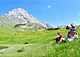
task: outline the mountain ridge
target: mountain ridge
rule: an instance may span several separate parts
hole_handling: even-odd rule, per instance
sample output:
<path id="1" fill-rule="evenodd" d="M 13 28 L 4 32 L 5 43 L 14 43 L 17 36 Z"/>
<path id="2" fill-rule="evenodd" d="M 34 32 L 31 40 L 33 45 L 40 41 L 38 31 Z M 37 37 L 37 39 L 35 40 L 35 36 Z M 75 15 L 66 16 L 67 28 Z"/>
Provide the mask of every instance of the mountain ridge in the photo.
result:
<path id="1" fill-rule="evenodd" d="M 9 14 L 5 14 L 0 17 L 3 17 L 4 19 L 3 19 L 4 21 L 1 22 L 3 22 L 6 23 L 7 20 L 9 23 L 15 23 L 16 24 L 38 23 L 44 26 L 44 27 L 46 27 L 46 28 L 56 28 L 53 26 L 50 23 L 47 22 L 40 22 L 40 21 L 38 21 L 35 17 L 29 14 L 28 13 L 27 11 L 21 8 L 18 8 L 18 9 L 13 9 L 12 11 L 9 11 Z M 9 19 L 9 20 L 8 19 Z M 11 20 L 11 21 L 10 21 Z"/>
<path id="2" fill-rule="evenodd" d="M 57 24 L 57 28 L 65 28 L 67 26 L 71 27 L 71 25 L 69 24 L 63 25 L 59 24 L 58 26 Z M 77 27 L 79 25 L 73 25 Z"/>

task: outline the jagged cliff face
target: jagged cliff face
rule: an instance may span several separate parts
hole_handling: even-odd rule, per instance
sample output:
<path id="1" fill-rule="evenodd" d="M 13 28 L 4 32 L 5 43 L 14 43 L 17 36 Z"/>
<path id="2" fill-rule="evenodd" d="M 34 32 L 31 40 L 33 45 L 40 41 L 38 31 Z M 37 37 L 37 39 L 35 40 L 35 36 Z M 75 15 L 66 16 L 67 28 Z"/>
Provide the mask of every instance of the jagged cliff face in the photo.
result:
<path id="1" fill-rule="evenodd" d="M 34 23 L 38 23 L 42 25 L 47 28 L 54 28 L 50 23 L 44 22 L 39 22 L 36 18 L 31 15 L 28 14 L 28 12 L 21 8 L 17 8 L 19 9 L 15 9 L 11 11 L 9 11 L 9 14 L 5 14 L 1 16 L 2 20 L 0 20 L 0 24 L 6 24 L 7 22 L 10 23 L 19 24 L 23 24 Z"/>
<path id="2" fill-rule="evenodd" d="M 9 11 L 9 15 L 14 16 L 15 16 L 22 19 L 26 21 L 26 23 L 39 23 L 37 19 L 31 15 L 28 14 L 27 11 L 23 10 L 25 9 L 19 8 L 17 9 L 15 9 L 11 11 Z"/>
<path id="3" fill-rule="evenodd" d="M 47 28 L 56 28 L 56 27 L 47 22 L 41 22 L 43 23 L 41 24 Z"/>

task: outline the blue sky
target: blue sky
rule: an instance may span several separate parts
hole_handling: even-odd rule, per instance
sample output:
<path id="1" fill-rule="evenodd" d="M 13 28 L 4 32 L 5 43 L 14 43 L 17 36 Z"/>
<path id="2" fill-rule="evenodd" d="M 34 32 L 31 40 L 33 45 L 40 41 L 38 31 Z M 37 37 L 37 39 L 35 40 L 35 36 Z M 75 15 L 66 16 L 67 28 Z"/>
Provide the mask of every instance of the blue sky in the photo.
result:
<path id="1" fill-rule="evenodd" d="M 0 1 L 0 16 L 4 14 L 4 13 L 8 14 L 8 11 L 10 11 L 14 9 L 21 8 L 22 8 L 28 12 L 28 13 L 32 15 L 36 18 L 38 18 L 36 19 L 42 22 L 48 22 L 54 26 L 56 26 L 60 24 L 65 24 L 63 25 L 68 24 L 74 23 L 75 25 L 79 25 L 80 23 L 80 1 L 76 0 L 73 1 L 69 0 L 71 1 L 67 0 L 64 0 L 66 1 L 62 0 L 60 2 L 60 0 L 46 1 L 47 0 L 43 1 L 35 1 L 37 0 L 33 1 L 32 0 L 30 1 L 26 1 L 28 0 L 23 1 L 19 0 L 11 1 L 13 0 L 5 0 L 7 1 L 4 0 Z"/>

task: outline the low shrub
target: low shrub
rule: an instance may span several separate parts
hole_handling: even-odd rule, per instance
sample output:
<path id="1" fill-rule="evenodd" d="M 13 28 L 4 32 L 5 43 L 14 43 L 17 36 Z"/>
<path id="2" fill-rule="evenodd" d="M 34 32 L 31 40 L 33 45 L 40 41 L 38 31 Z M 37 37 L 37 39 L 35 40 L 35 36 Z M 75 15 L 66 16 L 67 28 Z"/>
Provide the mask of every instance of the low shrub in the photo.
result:
<path id="1" fill-rule="evenodd" d="M 26 42 L 23 44 L 28 44 L 28 42 Z"/>
<path id="2" fill-rule="evenodd" d="M 24 50 L 24 48 L 20 48 L 22 49 L 18 49 L 17 52 L 23 52 Z"/>

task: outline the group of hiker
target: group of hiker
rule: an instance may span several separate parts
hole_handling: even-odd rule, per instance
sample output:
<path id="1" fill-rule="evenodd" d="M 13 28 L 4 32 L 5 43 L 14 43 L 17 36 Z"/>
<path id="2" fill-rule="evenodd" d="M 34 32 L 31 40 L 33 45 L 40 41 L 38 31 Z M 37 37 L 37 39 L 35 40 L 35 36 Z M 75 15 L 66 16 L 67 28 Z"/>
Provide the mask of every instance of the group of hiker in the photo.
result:
<path id="1" fill-rule="evenodd" d="M 63 38 L 63 36 L 60 32 L 59 30 L 57 33 L 59 35 L 52 40 L 56 40 L 56 43 L 60 42 L 58 43 L 60 44 L 64 41 L 65 42 L 69 41 L 73 41 L 73 40 L 78 38 L 78 35 L 77 30 L 75 26 L 74 27 L 72 23 L 71 25 L 71 28 L 69 28 L 70 30 L 68 33 L 68 37 L 67 38 Z"/>

